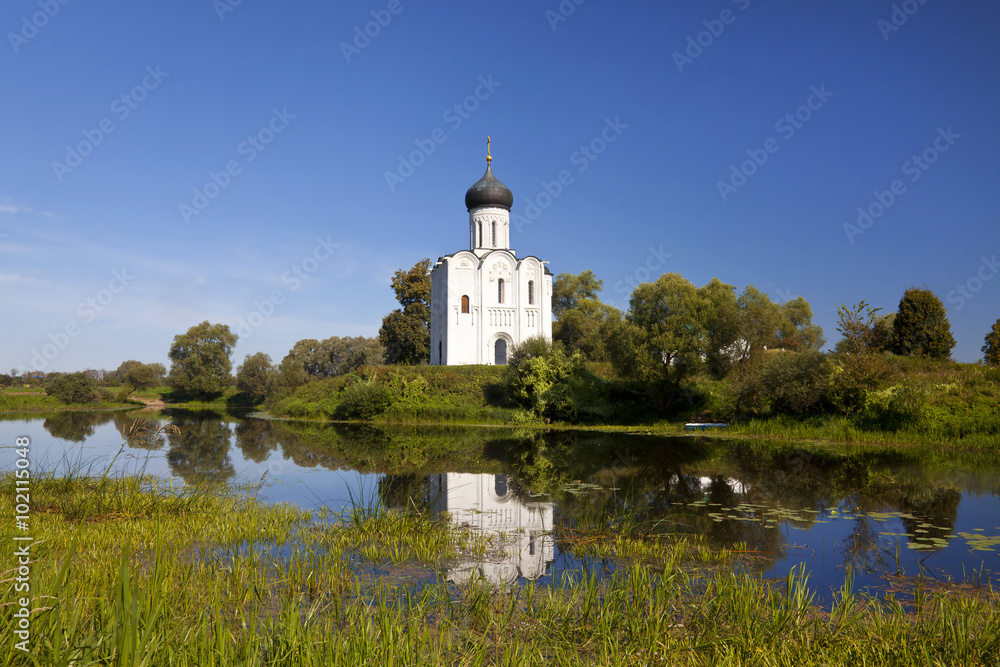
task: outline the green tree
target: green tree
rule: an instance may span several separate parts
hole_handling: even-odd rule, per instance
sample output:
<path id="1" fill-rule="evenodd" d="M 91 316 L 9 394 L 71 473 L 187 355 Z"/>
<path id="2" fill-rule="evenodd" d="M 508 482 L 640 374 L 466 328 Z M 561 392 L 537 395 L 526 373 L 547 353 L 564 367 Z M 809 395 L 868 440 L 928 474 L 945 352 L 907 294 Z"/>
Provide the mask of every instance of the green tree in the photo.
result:
<path id="1" fill-rule="evenodd" d="M 304 368 L 302 363 L 289 353 L 282 361 L 277 370 L 276 383 L 279 386 L 287 390 L 291 390 L 306 383 L 309 377 Z"/>
<path id="2" fill-rule="evenodd" d="M 876 314 L 882 308 L 873 308 L 863 299 L 859 304 L 848 307 L 842 303 L 838 308 L 838 323 L 837 330 L 842 336 L 836 347 L 836 351 L 851 354 L 860 354 L 874 350 Z"/>
<path id="3" fill-rule="evenodd" d="M 288 372 L 294 374 L 297 367 L 307 376 L 295 384 L 302 384 L 309 378 L 323 378 L 346 374 L 355 370 L 362 365 L 377 365 L 384 362 L 385 351 L 378 339 L 361 337 L 334 337 L 320 341 L 313 339 L 304 339 L 297 342 L 282 361 L 283 369 L 285 361 L 289 361 Z"/>
<path id="4" fill-rule="evenodd" d="M 984 346 L 981 348 L 985 355 L 984 359 L 987 364 L 994 365 L 1000 365 L 1000 318 L 993 325 L 991 331 L 986 334 Z"/>
<path id="5" fill-rule="evenodd" d="M 629 310 L 624 319 L 612 334 L 608 343 L 608 353 L 617 373 L 623 377 L 633 379 L 646 387 L 658 401 L 658 410 L 666 408 L 677 392 L 681 382 L 698 368 L 710 349 L 710 334 L 707 323 L 712 307 L 711 302 L 692 284 L 677 273 L 667 273 L 651 283 L 642 283 L 632 292 Z"/>
<path id="6" fill-rule="evenodd" d="M 425 258 L 406 271 L 400 269 L 395 272 L 392 279 L 392 287 L 401 306 L 383 318 L 383 322 L 378 335 L 379 340 L 385 349 L 385 362 L 392 364 L 420 364 L 429 361 L 430 343 L 431 283 L 428 271 L 431 259 Z"/>
<path id="7" fill-rule="evenodd" d="M 945 309 L 939 298 L 928 289 L 908 288 L 901 299 L 893 323 L 891 342 L 891 351 L 896 354 L 944 359 L 949 358 L 952 349 L 956 343 L 951 333 Z"/>
<path id="8" fill-rule="evenodd" d="M 870 346 L 872 351 L 879 352 L 889 351 L 893 325 L 895 318 L 895 313 L 890 313 L 885 315 L 877 317 L 871 331 L 871 339 Z"/>
<path id="9" fill-rule="evenodd" d="M 554 317 L 558 318 L 566 311 L 576 308 L 585 300 L 599 300 L 597 295 L 603 288 L 603 281 L 596 278 L 591 270 L 585 270 L 579 274 L 561 273 L 553 281 L 552 309 Z"/>
<path id="10" fill-rule="evenodd" d="M 132 388 L 140 390 L 157 386 L 163 381 L 163 377 L 166 373 L 165 367 L 160 363 L 144 364 L 135 360 L 127 360 L 120 365 L 114 374 L 119 382 Z"/>
<path id="11" fill-rule="evenodd" d="M 767 348 L 781 347 L 782 333 L 788 329 L 787 319 L 780 306 L 771 301 L 769 297 L 752 285 L 747 285 L 738 301 L 740 316 L 740 336 L 746 343 L 747 353 L 751 356 L 755 356 Z"/>
<path id="12" fill-rule="evenodd" d="M 783 348 L 801 352 L 809 350 L 820 351 L 826 342 L 822 328 L 812 323 L 813 312 L 809 304 L 802 296 L 784 302 L 780 307 L 785 320 L 785 325 L 781 330 L 779 345 Z"/>
<path id="13" fill-rule="evenodd" d="M 255 403 L 259 403 L 267 397 L 273 382 L 274 371 L 270 356 L 262 352 L 251 355 L 246 355 L 244 362 L 238 367 L 236 377 L 238 391 L 245 395 Z"/>
<path id="14" fill-rule="evenodd" d="M 734 287 L 713 277 L 712 281 L 699 289 L 698 294 L 706 300 L 706 312 L 705 327 L 708 338 L 706 359 L 712 376 L 718 378 L 722 377 L 728 373 L 733 362 L 742 356 L 746 347 L 739 345 L 740 333 L 740 311 Z"/>
<path id="15" fill-rule="evenodd" d="M 566 273 L 559 274 L 553 282 L 553 313 L 557 318 L 553 325 L 553 339 L 562 342 L 569 354 L 580 350 L 589 360 L 602 361 L 607 359 L 605 343 L 609 331 L 621 317 L 621 313 L 614 307 L 600 302 L 597 294 L 603 287 L 603 281 L 597 279 L 589 269 L 578 275 Z"/>
<path id="16" fill-rule="evenodd" d="M 204 323 L 191 327 L 185 334 L 176 335 L 169 352 L 169 357 L 172 363 L 167 382 L 174 391 L 204 398 L 222 393 L 229 385 L 232 365 L 230 358 L 238 337 L 232 333 L 227 325 Z"/>

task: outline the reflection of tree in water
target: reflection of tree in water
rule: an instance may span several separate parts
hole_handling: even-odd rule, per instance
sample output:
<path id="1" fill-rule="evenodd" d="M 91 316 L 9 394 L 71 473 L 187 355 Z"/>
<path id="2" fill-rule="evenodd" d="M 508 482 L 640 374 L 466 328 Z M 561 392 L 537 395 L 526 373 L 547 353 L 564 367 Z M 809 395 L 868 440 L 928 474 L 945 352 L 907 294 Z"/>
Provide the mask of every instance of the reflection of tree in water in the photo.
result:
<path id="1" fill-rule="evenodd" d="M 930 553 L 945 547 L 946 541 L 934 542 L 935 537 L 944 540 L 945 536 L 952 533 L 962 495 L 959 490 L 909 482 L 900 483 L 883 480 L 879 483 L 851 496 L 850 504 L 862 511 L 854 513 L 852 534 L 845 540 L 842 552 L 846 563 L 851 565 L 858 571 L 870 573 L 888 571 L 895 567 L 895 558 L 888 548 L 894 539 L 880 534 L 886 530 L 885 525 L 869 516 L 870 512 L 898 512 L 904 515 L 899 517 L 905 533 L 913 536 L 905 539 L 923 545 L 920 547 Z"/>
<path id="2" fill-rule="evenodd" d="M 603 434 L 580 434 L 562 432 L 541 436 L 508 450 L 512 487 L 520 498 L 527 498 L 534 493 L 545 492 L 556 501 L 556 523 L 573 531 L 624 532 L 637 536 L 661 533 L 703 535 L 716 547 L 745 543 L 773 556 L 784 552 L 784 539 L 778 527 L 765 527 L 762 521 L 715 521 L 711 514 L 747 501 L 737 480 L 721 474 L 707 475 L 700 471 L 719 457 L 721 449 L 713 442 L 698 438 L 641 438 Z M 713 503 L 709 506 L 690 506 L 697 502 Z M 757 519 L 763 519 L 762 510 L 757 510 Z M 572 550 L 571 543 L 560 547 Z M 583 486 L 573 480 L 584 480 Z"/>
<path id="3" fill-rule="evenodd" d="M 179 431 L 168 434 L 169 448 L 166 457 L 172 471 L 189 483 L 207 482 L 226 482 L 236 474 L 228 454 L 230 445 L 231 432 L 228 424 L 219 419 L 175 417 L 174 421 Z"/>
<path id="4" fill-rule="evenodd" d="M 961 493 L 932 484 L 919 455 L 887 449 L 857 452 L 796 445 L 751 442 L 701 441 L 696 438 L 615 437 L 560 432 L 511 449 L 507 458 L 519 496 L 545 491 L 557 497 L 557 519 L 570 526 L 657 525 L 657 529 L 706 535 L 712 544 L 729 547 L 741 543 L 780 556 L 787 548 L 781 520 L 771 524 L 763 506 L 778 506 L 796 516 L 794 527 L 808 531 L 823 510 L 845 503 L 858 513 L 881 511 L 909 513 L 917 518 L 903 520 L 907 530 L 920 538 L 942 537 L 952 531 Z M 861 519 L 845 546 L 844 556 L 859 569 L 878 568 L 882 557 L 879 536 L 880 522 Z M 582 480 L 598 487 L 570 494 L 567 481 Z M 753 520 L 729 520 L 730 514 Z"/>
<path id="5" fill-rule="evenodd" d="M 844 558 L 845 564 L 850 566 L 856 572 L 870 573 L 885 572 L 891 566 L 883 549 L 889 541 L 880 537 L 878 527 L 867 514 L 858 514 L 853 517 L 853 525 L 851 534 L 844 541 L 841 553 Z"/>
<path id="6" fill-rule="evenodd" d="M 305 468 L 323 468 L 329 470 L 340 470 L 348 467 L 333 444 L 337 442 L 336 433 L 332 427 L 312 425 L 295 429 L 285 424 L 273 423 L 274 434 L 281 447 L 284 458 L 289 459 L 298 466 Z"/>
<path id="7" fill-rule="evenodd" d="M 914 535 L 914 541 L 931 543 L 935 538 L 943 539 L 953 531 L 962 495 L 958 490 L 951 488 L 922 486 L 915 488 L 900 497 L 899 508 L 914 518 L 900 517 L 906 532 Z"/>
<path id="8" fill-rule="evenodd" d="M 63 411 L 46 417 L 43 423 L 43 428 L 56 438 L 74 442 L 83 442 L 94 434 L 97 426 L 112 421 L 113 413 L 90 411 Z"/>
<path id="9" fill-rule="evenodd" d="M 115 427 L 121 436 L 123 442 L 133 449 L 158 450 L 163 448 L 167 441 L 166 434 L 171 429 L 166 423 L 157 421 L 146 417 L 135 417 L 119 413 L 114 417 Z"/>
<path id="10" fill-rule="evenodd" d="M 247 419 L 239 422 L 235 427 L 235 440 L 244 457 L 257 463 L 267 460 L 278 445 L 278 439 L 277 432 L 270 421 L 262 419 Z"/>

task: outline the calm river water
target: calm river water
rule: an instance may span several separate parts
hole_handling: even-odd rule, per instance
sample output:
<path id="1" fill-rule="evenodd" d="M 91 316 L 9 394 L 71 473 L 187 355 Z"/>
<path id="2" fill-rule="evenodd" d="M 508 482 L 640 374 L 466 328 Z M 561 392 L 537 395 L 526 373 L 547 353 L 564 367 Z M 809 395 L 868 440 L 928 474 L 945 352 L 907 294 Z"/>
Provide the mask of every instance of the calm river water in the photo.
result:
<path id="1" fill-rule="evenodd" d="M 395 427 L 325 425 L 181 412 L 172 413 L 169 420 L 180 429 L 158 443 L 124 447 L 122 434 L 135 416 L 122 413 L 66 412 L 40 416 L 0 417 L 0 469 L 14 468 L 14 437 L 30 436 L 33 472 L 83 472 L 99 475 L 110 465 L 113 474 L 145 473 L 191 483 L 210 481 L 259 484 L 258 498 L 310 508 L 327 507 L 337 510 L 357 504 L 446 511 L 461 524 L 514 537 L 505 557 L 486 563 L 457 563 L 447 574 L 453 581 L 465 578 L 475 569 L 494 579 L 538 580 L 542 585 L 583 569 L 613 572 L 615 563 L 576 560 L 549 534 L 554 525 L 612 529 L 628 521 L 658 532 L 704 535 L 713 545 L 760 551 L 753 565 L 766 577 L 781 578 L 802 562 L 821 601 L 842 585 L 848 568 L 855 572 L 856 589 L 877 594 L 898 582 L 898 575 L 923 575 L 928 581 L 978 581 L 1000 586 L 1000 456 L 995 454 L 801 445 L 691 437 L 660 437 L 576 431 L 540 431 L 460 427 Z"/>

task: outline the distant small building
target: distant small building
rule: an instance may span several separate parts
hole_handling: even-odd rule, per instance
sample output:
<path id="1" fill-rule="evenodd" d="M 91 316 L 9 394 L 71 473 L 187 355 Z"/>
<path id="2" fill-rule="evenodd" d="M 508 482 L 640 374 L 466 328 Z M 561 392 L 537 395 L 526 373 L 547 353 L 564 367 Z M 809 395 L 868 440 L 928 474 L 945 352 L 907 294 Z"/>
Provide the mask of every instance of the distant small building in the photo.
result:
<path id="1" fill-rule="evenodd" d="M 490 165 L 492 158 L 488 148 L 487 169 L 483 177 L 469 188 L 464 198 L 469 215 L 469 249 L 440 257 L 431 269 L 431 365 L 487 364 L 506 364 L 512 347 L 528 338 L 540 336 L 552 340 L 552 275 L 541 259 L 531 255 L 518 259 L 510 244 L 510 212 L 513 202 L 512 192 L 492 174 Z"/>

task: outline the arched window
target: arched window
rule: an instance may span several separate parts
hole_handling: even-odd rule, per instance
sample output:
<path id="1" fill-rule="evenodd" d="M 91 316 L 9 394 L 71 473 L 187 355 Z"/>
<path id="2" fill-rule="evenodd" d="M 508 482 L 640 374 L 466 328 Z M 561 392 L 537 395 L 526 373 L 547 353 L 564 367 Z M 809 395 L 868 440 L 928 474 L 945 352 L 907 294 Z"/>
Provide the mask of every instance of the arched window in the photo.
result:
<path id="1" fill-rule="evenodd" d="M 496 222 L 492 222 L 492 247 L 497 247 L 496 232 Z"/>
<path id="2" fill-rule="evenodd" d="M 504 302 L 504 280 L 499 278 L 498 283 L 498 303 L 501 304 Z"/>
<path id="3" fill-rule="evenodd" d="M 443 365 L 442 353 L 442 342 L 443 341 L 439 340 L 438 351 L 438 363 L 439 365 Z"/>
<path id="4" fill-rule="evenodd" d="M 533 285 L 533 281 L 528 281 L 528 301 L 529 305 L 533 305 L 534 303 Z"/>
<path id="5" fill-rule="evenodd" d="M 482 223 L 481 220 L 478 224 L 478 228 L 477 247 L 482 247 L 483 243 Z"/>
<path id="6" fill-rule="evenodd" d="M 469 306 L 469 298 L 466 294 L 461 297 L 461 313 L 466 314 L 470 313 Z"/>

